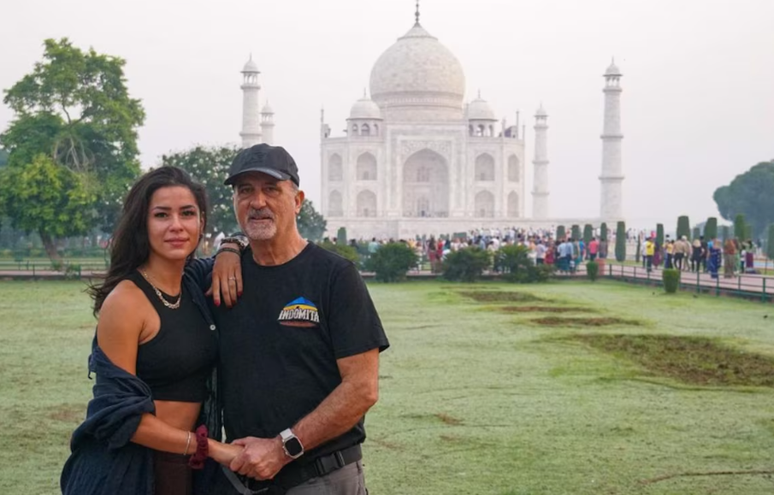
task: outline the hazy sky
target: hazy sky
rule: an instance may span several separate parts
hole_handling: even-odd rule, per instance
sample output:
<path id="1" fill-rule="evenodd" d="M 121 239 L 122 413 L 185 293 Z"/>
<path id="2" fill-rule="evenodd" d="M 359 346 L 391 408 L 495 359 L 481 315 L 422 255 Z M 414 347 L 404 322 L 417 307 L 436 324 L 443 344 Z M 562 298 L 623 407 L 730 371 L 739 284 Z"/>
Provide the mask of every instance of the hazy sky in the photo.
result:
<path id="1" fill-rule="evenodd" d="M 624 136 L 625 212 L 630 224 L 641 225 L 659 219 L 672 224 L 678 214 L 689 214 L 694 222 L 718 213 L 711 197 L 714 190 L 758 162 L 774 158 L 774 0 L 422 0 L 421 24 L 456 54 L 466 71 L 468 100 L 480 90 L 498 114 L 513 122 L 516 110 L 522 110 L 522 123 L 527 123 L 528 190 L 531 190 L 534 112 L 542 101 L 549 114 L 550 195 L 552 216 L 598 215 L 604 71 L 613 56 L 623 72 L 622 119 Z M 300 164 L 302 188 L 319 204 L 319 122 L 321 106 L 335 134 L 341 136 L 350 107 L 368 85 L 371 69 L 378 56 L 413 25 L 414 0 L 224 0 L 214 1 L 132 0 L 0 0 L 0 88 L 9 88 L 40 60 L 44 38 L 69 37 L 76 45 L 125 58 L 130 95 L 141 99 L 148 116 L 140 134 L 143 167 L 154 166 L 162 154 L 200 144 L 238 143 L 241 123 L 241 70 L 251 51 L 261 70 L 262 101 L 268 98 L 276 114 L 275 143 L 285 146 Z M 0 129 L 13 117 L 9 109 L 0 104 Z"/>

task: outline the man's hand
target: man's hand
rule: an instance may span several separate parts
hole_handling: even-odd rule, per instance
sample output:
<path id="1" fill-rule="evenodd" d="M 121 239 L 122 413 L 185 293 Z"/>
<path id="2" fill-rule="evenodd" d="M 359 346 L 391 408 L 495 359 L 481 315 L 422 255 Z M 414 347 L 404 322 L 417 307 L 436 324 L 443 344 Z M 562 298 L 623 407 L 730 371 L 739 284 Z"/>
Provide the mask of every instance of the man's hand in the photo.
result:
<path id="1" fill-rule="evenodd" d="M 226 306 L 230 308 L 236 304 L 237 298 L 241 296 L 243 288 L 241 270 L 241 257 L 235 253 L 224 251 L 216 256 L 212 274 L 212 284 L 206 295 L 212 295 L 214 304 L 220 307 L 221 301 L 225 302 Z M 239 250 L 239 245 L 235 244 L 225 244 L 224 246 L 230 247 Z"/>
<path id="2" fill-rule="evenodd" d="M 247 437 L 242 439 L 235 440 L 232 444 L 241 446 L 245 449 L 230 463 L 230 469 L 241 474 L 260 480 L 271 480 L 285 465 L 289 463 L 292 459 L 286 455 L 282 447 L 282 442 L 279 437 L 271 439 Z"/>

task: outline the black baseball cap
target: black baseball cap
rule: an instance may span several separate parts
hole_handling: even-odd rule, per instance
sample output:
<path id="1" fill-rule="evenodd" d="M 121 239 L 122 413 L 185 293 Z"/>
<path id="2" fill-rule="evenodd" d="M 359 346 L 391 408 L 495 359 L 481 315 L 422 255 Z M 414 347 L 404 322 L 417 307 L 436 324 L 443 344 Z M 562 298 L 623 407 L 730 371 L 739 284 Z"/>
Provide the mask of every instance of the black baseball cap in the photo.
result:
<path id="1" fill-rule="evenodd" d="M 238 176 L 247 172 L 258 172 L 267 174 L 279 180 L 291 180 L 298 186 L 300 182 L 296 163 L 290 154 L 282 147 L 263 143 L 241 150 L 236 156 L 229 169 L 229 176 L 225 181 L 225 185 L 233 185 Z"/>

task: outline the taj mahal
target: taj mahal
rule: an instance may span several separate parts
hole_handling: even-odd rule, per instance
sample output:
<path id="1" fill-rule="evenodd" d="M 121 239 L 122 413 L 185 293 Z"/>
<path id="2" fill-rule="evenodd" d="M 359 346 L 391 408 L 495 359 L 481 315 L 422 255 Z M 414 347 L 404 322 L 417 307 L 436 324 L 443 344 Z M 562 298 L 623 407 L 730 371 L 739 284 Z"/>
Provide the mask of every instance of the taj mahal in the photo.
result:
<path id="1" fill-rule="evenodd" d="M 466 84 L 464 70 L 457 57 L 420 24 L 418 7 L 414 25 L 376 60 L 370 75 L 370 97 L 366 94 L 352 105 L 344 136 L 334 136 L 321 111 L 320 146 L 321 176 L 321 212 L 327 220 L 329 233 L 346 226 L 349 238 L 404 238 L 422 234 L 435 235 L 517 225 L 528 227 L 610 222 L 623 219 L 620 95 L 622 74 L 614 62 L 605 71 L 601 169 L 599 178 L 601 187 L 600 215 L 593 219 L 555 219 L 550 214 L 548 167 L 548 115 L 541 103 L 534 116 L 533 188 L 528 194 L 526 184 L 525 127 L 499 120 L 489 103 L 480 96 L 465 103 Z M 267 104 L 259 111 L 259 71 L 252 57 L 243 70 L 243 104 L 242 147 L 273 141 L 273 111 Z M 525 217 L 525 203 L 530 195 L 532 203 L 532 217 Z"/>

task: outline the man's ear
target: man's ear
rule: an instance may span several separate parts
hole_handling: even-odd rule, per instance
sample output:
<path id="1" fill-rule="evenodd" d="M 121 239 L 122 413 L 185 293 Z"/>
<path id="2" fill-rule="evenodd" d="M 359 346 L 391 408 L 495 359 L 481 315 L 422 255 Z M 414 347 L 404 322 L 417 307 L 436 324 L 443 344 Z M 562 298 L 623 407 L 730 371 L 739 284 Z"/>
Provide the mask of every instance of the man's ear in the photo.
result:
<path id="1" fill-rule="evenodd" d="M 301 207 L 305 198 L 305 194 L 304 191 L 300 190 L 296 193 L 295 200 L 295 211 L 297 216 L 300 213 Z"/>

